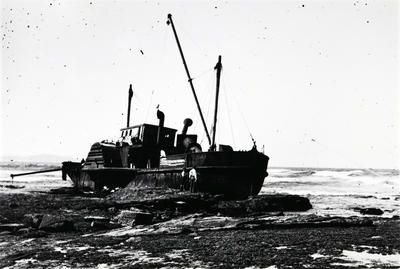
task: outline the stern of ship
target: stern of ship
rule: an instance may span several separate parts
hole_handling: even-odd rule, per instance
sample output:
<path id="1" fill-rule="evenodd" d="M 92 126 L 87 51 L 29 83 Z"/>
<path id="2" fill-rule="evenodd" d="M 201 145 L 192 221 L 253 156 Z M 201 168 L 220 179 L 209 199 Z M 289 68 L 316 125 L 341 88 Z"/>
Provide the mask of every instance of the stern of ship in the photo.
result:
<path id="1" fill-rule="evenodd" d="M 199 191 L 223 194 L 234 197 L 246 197 L 258 194 L 263 186 L 264 180 L 267 175 L 267 169 L 269 157 L 255 150 L 247 151 L 215 152 L 204 152 L 188 154 L 186 158 L 186 166 L 188 169 L 195 168 L 198 175 L 198 181 L 197 185 Z"/>

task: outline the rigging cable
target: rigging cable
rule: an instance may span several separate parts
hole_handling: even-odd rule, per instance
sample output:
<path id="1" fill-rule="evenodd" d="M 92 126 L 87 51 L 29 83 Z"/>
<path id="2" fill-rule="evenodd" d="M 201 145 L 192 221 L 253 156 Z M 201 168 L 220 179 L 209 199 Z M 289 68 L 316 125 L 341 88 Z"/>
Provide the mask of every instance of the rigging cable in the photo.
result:
<path id="1" fill-rule="evenodd" d="M 186 30 L 184 23 L 179 26 L 181 32 L 182 32 L 185 37 L 185 39 L 189 41 L 197 48 L 197 52 L 200 52 L 200 55 L 202 55 L 206 57 L 208 60 L 208 56 L 205 52 L 204 49 L 199 46 L 199 42 L 195 42 L 194 38 L 190 35 L 191 31 Z"/>
<path id="2" fill-rule="evenodd" d="M 152 90 L 149 104 L 147 108 L 146 116 L 145 117 L 145 122 L 147 122 L 148 117 L 150 108 L 152 105 L 153 98 L 155 90 Z"/>
<path id="3" fill-rule="evenodd" d="M 213 71 L 214 68 L 209 68 L 211 69 L 208 69 L 202 72 L 198 75 L 197 76 L 193 76 L 192 79 L 193 80 L 197 79 L 207 74 L 212 71 Z"/>
<path id="4" fill-rule="evenodd" d="M 255 146 L 255 141 L 253 136 L 251 132 L 247 122 L 241 109 L 238 101 L 237 100 L 235 95 L 233 91 L 232 92 L 233 94 L 232 95 L 235 102 L 237 106 L 243 121 L 245 124 L 246 128 L 253 143 Z M 226 72 L 225 73 L 225 77 L 227 77 Z M 225 79 L 224 80 L 224 84 L 226 84 Z M 239 90 L 241 90 L 240 87 Z"/>
<path id="5" fill-rule="evenodd" d="M 161 50 L 161 56 L 159 61 L 158 62 L 160 66 L 164 66 L 165 64 L 165 60 L 167 53 L 167 47 L 169 43 L 167 43 L 167 35 L 168 37 L 167 31 L 163 31 L 163 35 L 161 45 L 162 49 Z M 156 92 L 156 89 L 153 89 L 151 92 L 150 100 L 147 108 L 145 116 L 145 121 L 143 122 L 147 122 L 150 110 L 153 104 L 154 93 Z"/>
<path id="6" fill-rule="evenodd" d="M 206 112 L 205 117 L 206 123 L 209 119 L 210 111 L 212 100 L 212 94 L 207 94 L 206 97 L 208 97 L 207 102 L 208 103 Z M 210 76 L 206 85 L 206 89 L 212 88 L 211 87 L 211 85 L 213 81 L 213 76 Z M 204 140 L 206 138 L 204 132 L 200 141 L 200 145 Z M 213 71 L 213 68 L 212 69 Z"/>
<path id="7" fill-rule="evenodd" d="M 236 144 L 234 135 L 232 123 L 231 119 L 231 115 L 228 101 L 227 96 L 227 91 L 225 85 L 225 81 L 223 77 L 223 81 L 222 85 L 223 89 L 223 94 L 226 107 L 227 114 L 228 116 L 228 120 L 230 128 L 231 135 L 234 147 L 236 148 Z"/>

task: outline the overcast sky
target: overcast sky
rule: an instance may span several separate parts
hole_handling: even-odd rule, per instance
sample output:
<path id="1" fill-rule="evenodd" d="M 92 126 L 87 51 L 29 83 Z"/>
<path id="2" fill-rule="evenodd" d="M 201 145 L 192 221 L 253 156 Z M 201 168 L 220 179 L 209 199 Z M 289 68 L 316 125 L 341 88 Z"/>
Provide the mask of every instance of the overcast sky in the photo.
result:
<path id="1" fill-rule="evenodd" d="M 231 144 L 236 149 L 251 149 L 250 132 L 253 136 L 260 151 L 263 146 L 273 166 L 352 167 L 400 168 L 399 57 L 399 1 L 197 1 L 31 1 L 1 0 L 1 137 L 0 152 L 2 156 L 17 155 L 53 154 L 81 158 L 86 157 L 91 144 L 97 141 L 118 136 L 120 127 L 125 127 L 128 89 L 132 82 L 134 94 L 131 124 L 157 123 L 156 108 L 158 104 L 166 116 L 165 124 L 181 131 L 183 118 L 191 117 L 195 122 L 189 131 L 198 133 L 204 148 L 208 148 L 201 124 L 172 31 L 166 24 L 167 14 L 172 14 L 207 122 L 211 126 L 215 88 L 215 66 L 218 55 L 222 55 L 223 68 L 217 141 L 222 144 Z"/>

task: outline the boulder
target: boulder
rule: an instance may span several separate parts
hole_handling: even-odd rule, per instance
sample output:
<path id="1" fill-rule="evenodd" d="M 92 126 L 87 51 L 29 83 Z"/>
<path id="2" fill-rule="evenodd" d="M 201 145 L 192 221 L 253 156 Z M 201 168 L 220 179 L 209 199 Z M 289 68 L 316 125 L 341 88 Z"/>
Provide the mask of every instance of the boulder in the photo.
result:
<path id="1" fill-rule="evenodd" d="M 97 222 L 109 222 L 110 220 L 111 219 L 106 217 L 100 216 L 86 216 L 85 215 L 84 220 L 90 222 L 96 221 Z"/>
<path id="2" fill-rule="evenodd" d="M 5 231 L 15 232 L 16 231 L 22 228 L 27 227 L 23 224 L 19 223 L 10 223 L 6 224 L 0 224 L 0 232 Z"/>
<path id="3" fill-rule="evenodd" d="M 152 224 L 153 218 L 153 214 L 145 212 L 139 212 L 141 213 L 137 213 L 134 220 L 131 224 L 132 226 L 137 225 L 147 225 Z"/>
<path id="4" fill-rule="evenodd" d="M 32 230 L 32 228 L 28 228 L 30 227 L 26 228 L 22 228 L 17 231 L 18 234 L 20 234 L 24 235 L 29 234 Z"/>
<path id="5" fill-rule="evenodd" d="M 373 222 L 370 218 L 350 217 L 328 217 L 313 215 L 309 215 L 307 216 L 296 216 L 287 218 L 279 219 L 264 219 L 256 218 L 248 220 L 243 221 L 237 224 L 235 228 L 244 229 L 272 229 L 307 228 L 315 228 L 336 227 L 340 227 L 344 228 L 351 227 L 360 227 L 373 226 Z"/>
<path id="6" fill-rule="evenodd" d="M 1 215 L 0 216 L 0 223 L 6 223 L 8 220 L 9 219 Z"/>
<path id="7" fill-rule="evenodd" d="M 72 221 L 60 215 L 44 215 L 38 229 L 42 230 L 54 232 L 64 232 L 73 231 L 74 229 L 74 225 Z"/>
<path id="8" fill-rule="evenodd" d="M 110 207 L 109 209 L 108 207 L 108 212 L 112 213 L 116 213 L 117 212 L 117 208 L 115 207 Z"/>
<path id="9" fill-rule="evenodd" d="M 11 202 L 8 204 L 10 208 L 16 208 L 20 206 L 18 204 L 14 202 Z"/>
<path id="10" fill-rule="evenodd" d="M 377 208 L 363 208 L 359 209 L 359 212 L 364 215 L 382 215 L 384 213 L 381 209 Z"/>
<path id="11" fill-rule="evenodd" d="M 119 224 L 126 226 L 142 225 L 151 224 L 153 220 L 153 214 L 143 211 L 139 209 L 132 208 L 129 210 L 122 210 L 118 216 L 116 218 Z"/>
<path id="12" fill-rule="evenodd" d="M 296 211 L 305 211 L 313 208 L 308 198 L 303 197 L 296 195 L 260 195 L 243 200 L 219 201 L 217 205 L 217 210 L 222 214 L 230 216 L 256 215 L 263 214 L 267 212 L 273 212 Z"/>
<path id="13" fill-rule="evenodd" d="M 121 227 L 121 225 L 117 223 L 109 222 L 99 221 L 96 220 L 92 221 L 90 225 L 92 231 L 93 230 L 108 230 L 117 228 Z"/>
<path id="14" fill-rule="evenodd" d="M 234 201 L 220 201 L 217 206 L 217 211 L 223 215 L 232 216 L 239 216 L 244 215 L 247 213 L 247 209 L 242 201 L 232 200 Z"/>
<path id="15" fill-rule="evenodd" d="M 43 214 L 26 214 L 25 216 L 24 214 L 25 220 L 25 221 L 29 226 L 33 228 L 37 228 L 39 227 L 43 217 Z"/>

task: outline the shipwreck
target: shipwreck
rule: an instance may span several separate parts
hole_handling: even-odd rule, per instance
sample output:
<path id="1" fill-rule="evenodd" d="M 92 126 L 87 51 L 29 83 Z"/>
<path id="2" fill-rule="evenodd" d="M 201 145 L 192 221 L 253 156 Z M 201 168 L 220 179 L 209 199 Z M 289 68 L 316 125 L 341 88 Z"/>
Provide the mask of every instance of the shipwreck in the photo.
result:
<path id="1" fill-rule="evenodd" d="M 203 115 L 177 33 L 171 16 L 169 13 L 167 23 L 172 28 L 194 98 L 208 142 L 209 147 L 205 152 L 197 141 L 198 135 L 189 133 L 189 128 L 194 122 L 188 118 L 183 120 L 182 131 L 177 135 L 177 129 L 164 126 L 165 114 L 157 108 L 158 125 L 142 124 L 131 126 L 130 121 L 131 100 L 133 93 L 131 84 L 128 93 L 128 102 L 127 125 L 120 130 L 120 138 L 114 142 L 103 141 L 94 143 L 91 147 L 86 159 L 81 162 L 75 162 L 67 161 L 62 163 L 62 167 L 51 171 L 62 170 L 62 177 L 65 181 L 69 177 L 77 188 L 84 189 L 101 190 L 105 187 L 110 188 L 124 187 L 128 185 L 139 188 L 148 187 L 182 188 L 184 182 L 187 178 L 190 170 L 195 169 L 197 176 L 196 191 L 217 194 L 222 194 L 232 197 L 245 197 L 259 194 L 267 174 L 269 157 L 258 151 L 255 145 L 249 150 L 234 150 L 230 145 L 216 145 L 219 91 L 222 66 L 222 57 L 218 56 L 218 61 L 215 67 L 216 73 L 216 85 L 214 115 L 211 133 L 207 127 Z M 50 172 L 46 170 L 31 173 Z M 30 173 L 18 174 L 25 175 Z"/>

